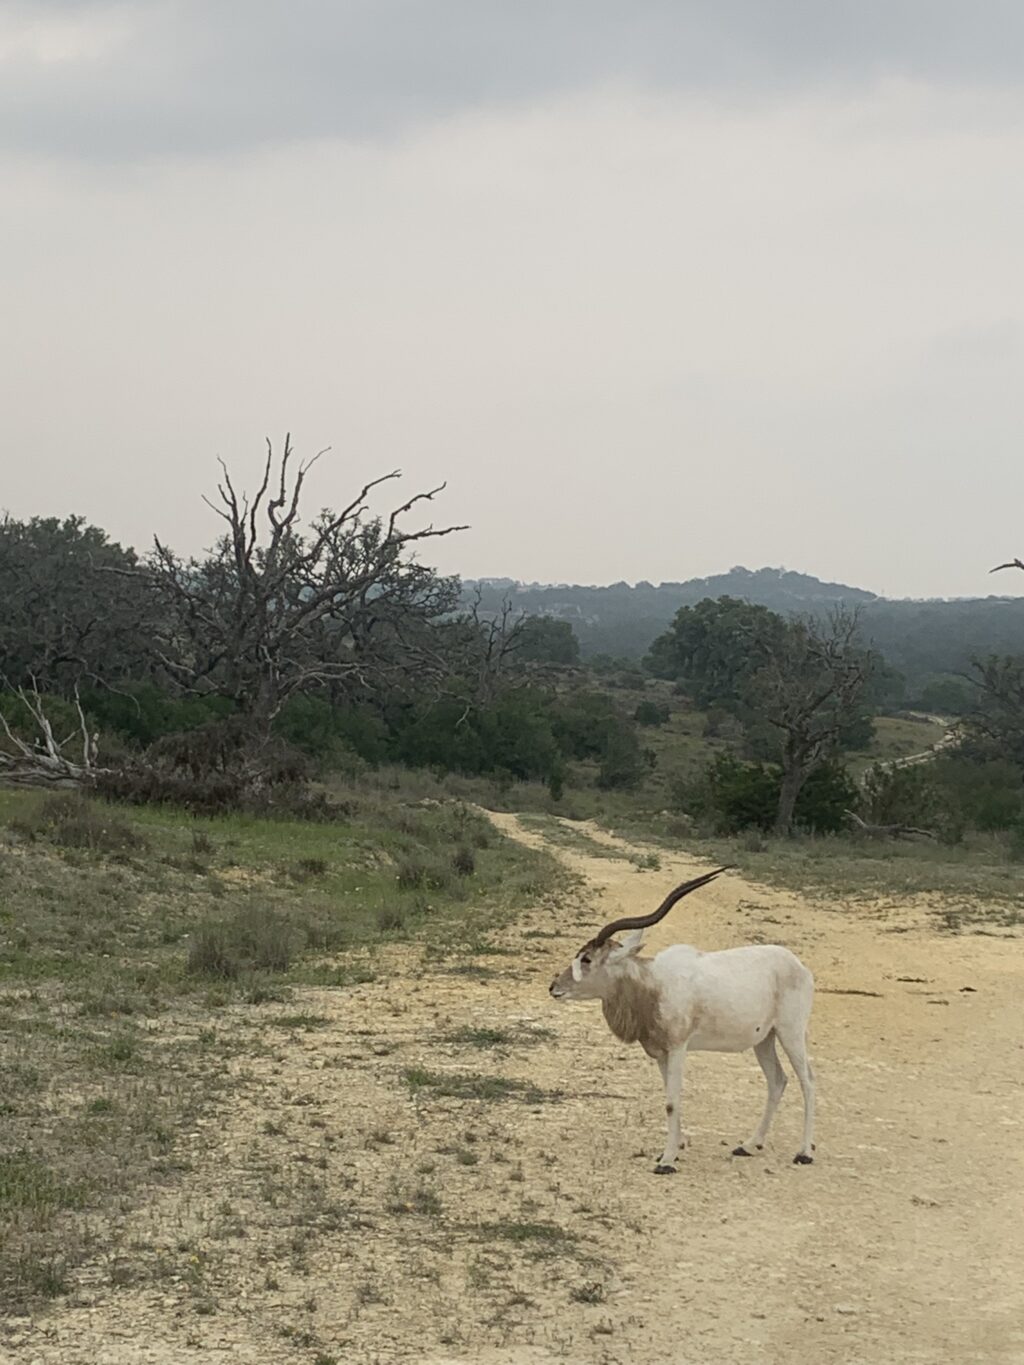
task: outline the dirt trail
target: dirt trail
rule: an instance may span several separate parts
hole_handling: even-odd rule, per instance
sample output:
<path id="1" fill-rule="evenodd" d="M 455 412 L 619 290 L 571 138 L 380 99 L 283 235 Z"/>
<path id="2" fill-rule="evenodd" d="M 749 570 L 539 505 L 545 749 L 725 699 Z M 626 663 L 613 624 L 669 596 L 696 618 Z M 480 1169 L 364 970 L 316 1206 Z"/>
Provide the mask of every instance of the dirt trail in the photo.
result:
<path id="1" fill-rule="evenodd" d="M 589 844 L 555 851 L 585 882 L 575 905 L 531 913 L 504 937 L 512 956 L 490 959 L 493 977 L 425 973 L 414 950 L 394 954 L 392 968 L 406 979 L 335 992 L 310 990 L 288 1006 L 322 1014 L 325 1028 L 281 1036 L 263 1050 L 249 1046 L 252 1012 L 233 1015 L 239 1046 L 231 1103 L 193 1136 L 186 1187 L 125 1218 L 118 1237 L 169 1259 L 184 1245 L 205 1275 L 202 1301 L 187 1269 L 113 1290 L 98 1259 L 77 1300 L 7 1338 L 10 1360 L 75 1365 L 230 1361 L 541 1365 L 567 1358 L 603 1365 L 866 1365 L 1024 1362 L 1024 1047 L 1021 939 L 936 936 L 921 912 L 819 904 L 726 875 L 650 934 L 651 950 L 685 939 L 708 949 L 761 940 L 787 943 L 814 969 L 819 987 L 810 1037 L 819 1080 L 818 1162 L 794 1168 L 801 1109 L 796 1084 L 787 1091 L 763 1159 L 729 1159 L 761 1110 L 763 1081 L 752 1057 L 694 1056 L 688 1065 L 683 1119 L 692 1143 L 672 1181 L 652 1176 L 664 1118 L 656 1069 L 639 1050 L 616 1043 L 593 1008 L 551 1003 L 547 980 L 595 925 L 616 913 L 643 911 L 698 864 L 662 853 L 660 870 L 641 872 L 626 857 L 638 850 L 586 826 Z M 482 1071 L 563 1095 L 558 1101 L 410 1096 L 399 1074 L 414 1065 L 457 1076 Z M 522 1044 L 489 1053 L 452 1040 L 453 1030 L 493 1026 L 524 1031 Z M 541 844 L 544 837 L 504 814 L 493 819 L 510 836 Z M 437 1203 L 415 1192 L 427 1181 Z"/>

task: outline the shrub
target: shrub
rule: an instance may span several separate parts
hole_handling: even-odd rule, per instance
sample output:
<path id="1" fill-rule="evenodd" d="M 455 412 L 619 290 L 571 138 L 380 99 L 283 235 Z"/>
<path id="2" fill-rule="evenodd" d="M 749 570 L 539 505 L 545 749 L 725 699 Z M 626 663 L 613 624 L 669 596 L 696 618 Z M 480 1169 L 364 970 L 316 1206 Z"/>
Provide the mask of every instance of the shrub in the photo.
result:
<path id="1" fill-rule="evenodd" d="M 609 735 L 601 760 L 598 773 L 598 786 L 604 789 L 627 789 L 637 786 L 646 774 L 647 766 L 633 731 L 617 731 Z"/>
<path id="2" fill-rule="evenodd" d="M 717 832 L 731 834 L 750 829 L 769 830 L 774 824 L 778 806 L 782 776 L 778 766 L 756 762 L 745 762 L 724 753 L 707 765 L 696 781 L 676 782 L 673 794 L 679 805 L 690 814 L 706 822 Z M 856 802 L 858 793 L 845 769 L 837 763 L 822 764 L 808 777 L 797 801 L 794 821 L 798 826 L 816 833 L 837 832 L 845 827 L 844 811 Z"/>
<path id="3" fill-rule="evenodd" d="M 103 804 L 89 800 L 82 795 L 70 794 L 48 797 L 34 819 L 20 821 L 20 829 L 30 837 L 45 837 L 59 847 L 81 849 L 112 855 L 121 855 L 145 848 L 145 841 L 132 827 Z"/>
<path id="4" fill-rule="evenodd" d="M 668 704 L 657 702 L 651 699 L 645 699 L 637 705 L 633 718 L 637 724 L 648 727 L 665 725 L 669 720 L 671 713 Z"/>
<path id="5" fill-rule="evenodd" d="M 933 828 L 942 840 L 957 842 L 968 826 L 986 832 L 1024 828 L 1024 786 L 1019 768 L 1007 760 L 967 752 L 942 756 L 930 762 L 900 767 L 878 765 L 867 773 L 864 786 L 863 807 L 867 819 L 877 823 L 903 823 Z"/>
<path id="6" fill-rule="evenodd" d="M 192 937 L 188 953 L 186 968 L 188 974 L 223 979 L 236 979 L 240 971 L 240 963 L 231 945 L 227 926 L 222 923 L 201 924 Z"/>
<path id="7" fill-rule="evenodd" d="M 467 846 L 463 846 L 456 850 L 451 860 L 454 871 L 460 876 L 469 876 L 474 874 L 476 869 L 476 858 L 473 849 Z"/>
<path id="8" fill-rule="evenodd" d="M 401 908 L 385 907 L 377 912 L 376 920 L 377 928 L 382 932 L 398 932 L 405 928 L 405 918 Z"/>
<path id="9" fill-rule="evenodd" d="M 290 966 L 295 946 L 296 931 L 283 916 L 269 907 L 246 906 L 229 919 L 202 923 L 197 929 L 190 944 L 186 967 L 190 974 L 225 979 L 236 979 L 245 972 L 286 972 Z"/>
<path id="10" fill-rule="evenodd" d="M 171 805 L 196 815 L 218 815 L 239 811 L 266 817 L 328 822 L 345 815 L 347 811 L 331 804 L 325 794 L 313 791 L 303 783 L 267 784 L 254 782 L 251 775 L 242 773 L 216 774 L 197 779 L 139 761 L 131 766 L 99 776 L 96 791 L 108 800 L 131 805 Z"/>
<path id="11" fill-rule="evenodd" d="M 290 879 L 301 884 L 317 877 L 325 875 L 328 870 L 328 864 L 326 860 L 319 857 L 305 857 L 290 864 L 286 867 L 286 872 Z"/>
<path id="12" fill-rule="evenodd" d="M 408 854 L 399 861 L 397 872 L 398 885 L 404 889 L 418 889 L 443 890 L 451 886 L 455 875 L 453 868 L 438 858 L 422 854 Z"/>
<path id="13" fill-rule="evenodd" d="M 854 808 L 859 797 L 858 789 L 841 763 L 833 761 L 821 765 L 810 774 L 802 789 L 795 808 L 795 824 L 814 833 L 836 833 L 848 827 L 844 811 Z"/>

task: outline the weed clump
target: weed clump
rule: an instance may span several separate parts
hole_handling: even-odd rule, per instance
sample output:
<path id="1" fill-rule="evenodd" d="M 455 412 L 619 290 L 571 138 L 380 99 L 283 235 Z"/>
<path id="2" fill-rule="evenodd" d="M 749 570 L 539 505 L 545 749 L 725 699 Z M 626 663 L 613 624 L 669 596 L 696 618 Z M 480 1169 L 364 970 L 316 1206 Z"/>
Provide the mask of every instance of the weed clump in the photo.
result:
<path id="1" fill-rule="evenodd" d="M 401 858 L 398 864 L 396 878 L 399 886 L 404 889 L 416 889 L 440 891 L 449 889 L 452 885 L 456 874 L 453 868 L 437 857 L 426 854 L 408 854 Z"/>
<path id="2" fill-rule="evenodd" d="M 191 975 L 224 980 L 235 980 L 245 973 L 260 972 L 286 972 L 291 964 L 295 948 L 295 932 L 285 917 L 268 907 L 246 906 L 229 919 L 203 922 L 192 937 L 187 958 L 187 970 Z"/>
<path id="3" fill-rule="evenodd" d="M 70 794 L 48 797 L 33 818 L 24 818 L 11 823 L 16 832 L 32 840 L 45 839 L 57 847 L 87 851 L 112 856 L 122 856 L 145 848 L 145 841 L 129 824 L 104 805 L 90 801 L 79 794 Z"/>

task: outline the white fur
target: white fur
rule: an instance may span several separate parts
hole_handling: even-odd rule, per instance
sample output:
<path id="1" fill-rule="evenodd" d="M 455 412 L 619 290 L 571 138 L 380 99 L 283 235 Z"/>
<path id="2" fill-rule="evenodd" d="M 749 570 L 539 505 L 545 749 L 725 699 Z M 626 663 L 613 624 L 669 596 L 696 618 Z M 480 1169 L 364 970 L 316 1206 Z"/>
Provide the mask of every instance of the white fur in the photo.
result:
<path id="1" fill-rule="evenodd" d="M 668 1128 L 666 1147 L 656 1169 L 661 1173 L 673 1172 L 681 1141 L 681 1096 L 685 1057 L 689 1051 L 735 1052 L 753 1049 L 767 1081 L 768 1095 L 763 1117 L 754 1135 L 735 1150 L 735 1155 L 751 1155 L 762 1146 L 787 1080 L 776 1052 L 776 1040 L 782 1045 L 801 1084 L 804 1102 L 803 1137 L 795 1162 L 806 1164 L 812 1160 L 815 1097 L 814 1074 L 806 1051 L 806 1035 L 813 999 L 813 975 L 790 950 L 777 945 L 758 945 L 705 953 L 687 945 L 674 945 L 646 961 L 637 957 L 644 933 L 639 929 L 620 942 L 583 950 L 550 989 L 555 998 L 602 998 L 610 1025 L 609 1004 L 628 991 L 632 998 L 651 1001 L 650 1017 L 658 1023 L 641 1042 L 659 1065 L 665 1087 Z"/>

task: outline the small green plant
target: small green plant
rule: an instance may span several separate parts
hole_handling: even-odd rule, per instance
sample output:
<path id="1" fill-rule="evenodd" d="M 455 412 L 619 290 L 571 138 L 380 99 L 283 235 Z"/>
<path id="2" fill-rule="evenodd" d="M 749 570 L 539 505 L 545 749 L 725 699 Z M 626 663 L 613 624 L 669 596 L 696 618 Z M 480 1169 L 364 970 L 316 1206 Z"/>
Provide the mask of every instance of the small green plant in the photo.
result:
<path id="1" fill-rule="evenodd" d="M 22 1149 L 0 1157 L 0 1211 L 10 1212 L 21 1209 L 50 1210 L 82 1207 L 85 1196 L 85 1187 L 81 1184 L 70 1184 L 63 1180 L 41 1159 Z"/>
<path id="2" fill-rule="evenodd" d="M 419 889 L 441 891 L 450 888 L 456 875 L 452 866 L 435 857 L 424 854 L 408 854 L 399 861 L 396 877 L 399 886 L 403 889 Z"/>
<path id="3" fill-rule="evenodd" d="M 463 1026 L 449 1035 L 449 1041 L 456 1044 L 487 1048 L 511 1044 L 515 1038 L 513 1032 L 507 1029 L 483 1026 L 479 1027 Z"/>
<path id="4" fill-rule="evenodd" d="M 323 857 L 304 857 L 290 864 L 286 870 L 292 881 L 301 884 L 326 874 L 328 870 L 328 863 Z"/>

